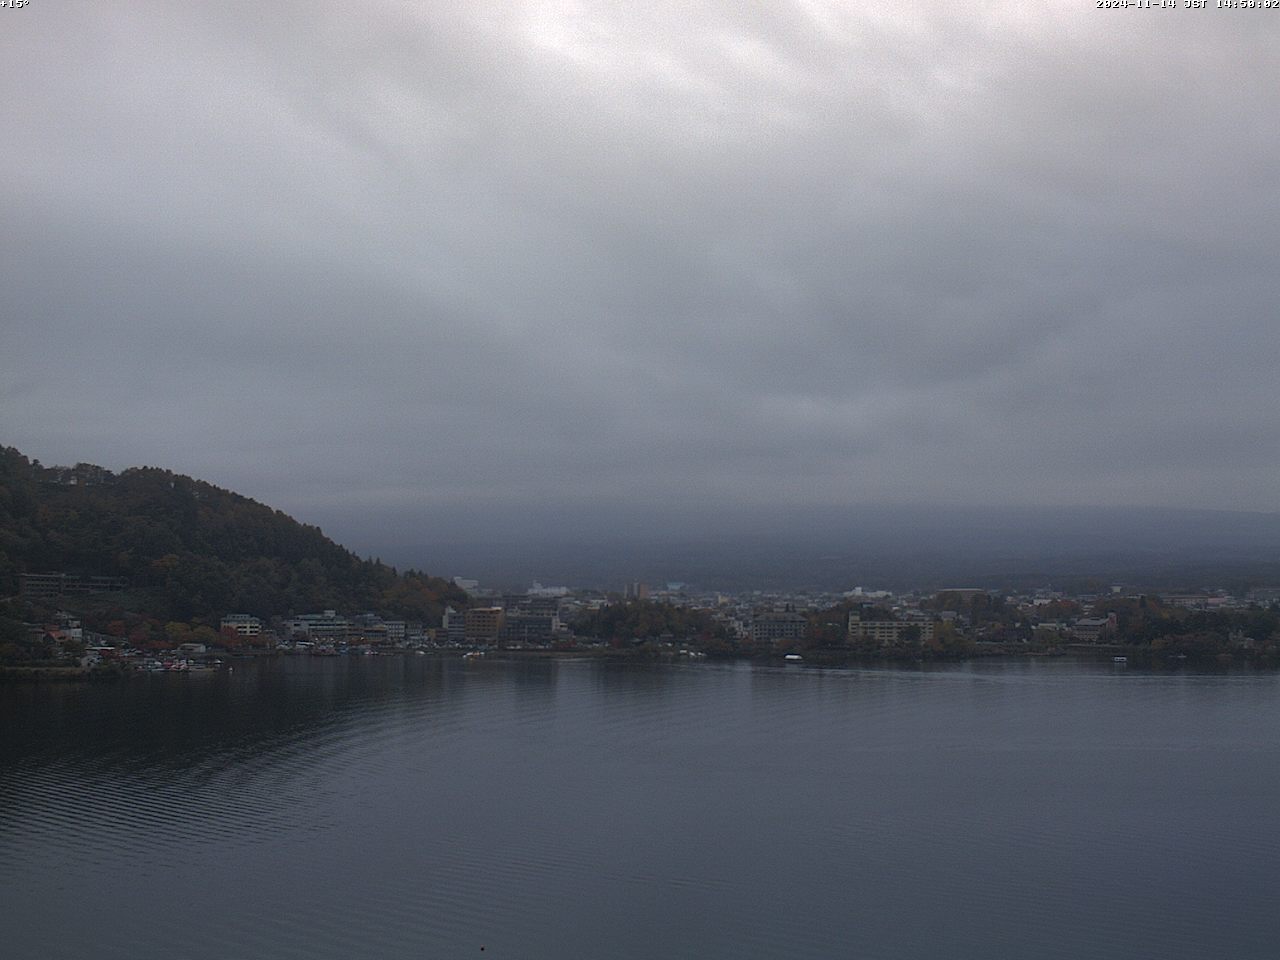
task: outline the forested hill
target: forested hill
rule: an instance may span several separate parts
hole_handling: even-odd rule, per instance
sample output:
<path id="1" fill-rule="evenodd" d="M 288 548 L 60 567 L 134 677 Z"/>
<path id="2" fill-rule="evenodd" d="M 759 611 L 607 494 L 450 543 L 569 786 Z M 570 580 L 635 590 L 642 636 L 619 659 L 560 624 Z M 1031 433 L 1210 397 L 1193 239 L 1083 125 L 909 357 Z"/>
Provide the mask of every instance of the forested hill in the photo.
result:
<path id="1" fill-rule="evenodd" d="M 70 467 L 45 467 L 12 448 L 0 448 L 0 598 L 18 593 L 20 573 L 61 573 L 124 578 L 129 584 L 123 599 L 135 610 L 169 621 L 213 620 L 231 611 L 266 617 L 333 608 L 347 612 L 371 611 L 408 619 L 434 621 L 446 604 L 465 605 L 466 595 L 448 581 L 412 571 L 401 573 L 379 562 L 363 560 L 326 537 L 317 527 L 305 525 L 256 501 L 192 478 L 149 467 L 129 469 L 117 475 L 88 463 Z"/>

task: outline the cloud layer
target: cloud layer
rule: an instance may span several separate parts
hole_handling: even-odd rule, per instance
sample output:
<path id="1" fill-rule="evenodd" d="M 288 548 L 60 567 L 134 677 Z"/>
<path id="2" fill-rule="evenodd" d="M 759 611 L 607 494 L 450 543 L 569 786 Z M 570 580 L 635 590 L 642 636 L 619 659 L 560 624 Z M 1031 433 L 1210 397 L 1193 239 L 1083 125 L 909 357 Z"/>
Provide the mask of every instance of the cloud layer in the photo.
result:
<path id="1" fill-rule="evenodd" d="M 1261 11 L 1099 11 L 1090 4 L 759 2 L 370 3 L 34 5 L 5 17 L 0 64 L 0 198 L 7 229 L 0 274 L 0 438 L 43 460 L 166 465 L 235 488 L 308 518 L 391 516 L 454 535 L 497 532 L 515 516 L 582 517 L 587 529 L 625 507 L 632 517 L 692 517 L 711 511 L 892 503 L 1157 505 L 1277 511 L 1280 175 L 1280 19 Z"/>

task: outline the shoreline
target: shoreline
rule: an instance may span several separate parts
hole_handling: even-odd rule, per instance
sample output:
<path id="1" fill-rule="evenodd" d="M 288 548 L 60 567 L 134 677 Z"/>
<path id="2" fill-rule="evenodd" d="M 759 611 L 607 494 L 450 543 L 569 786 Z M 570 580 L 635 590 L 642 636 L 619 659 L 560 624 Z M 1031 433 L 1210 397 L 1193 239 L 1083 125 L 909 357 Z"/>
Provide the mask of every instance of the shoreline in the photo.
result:
<path id="1" fill-rule="evenodd" d="M 645 646 L 556 649 L 493 648 L 417 650 L 403 649 L 380 651 L 372 656 L 410 659 L 423 656 L 439 660 L 491 661 L 590 660 L 645 663 L 706 662 L 720 663 L 739 662 L 796 667 L 919 666 L 976 662 L 1059 659 L 1161 669 L 1174 668 L 1221 669 L 1244 666 L 1255 670 L 1280 670 L 1280 664 L 1255 657 L 1222 655 L 1199 657 L 1172 655 L 1115 645 L 1075 645 L 1043 650 L 996 649 L 968 651 L 964 653 L 922 655 L 916 651 L 878 652 L 839 650 L 782 651 L 754 654 L 709 653 L 690 648 L 678 650 L 649 648 Z M 112 682 L 137 676 L 171 675 L 209 677 L 229 671 L 232 661 L 256 661 L 281 658 L 329 659 L 340 658 L 363 659 L 369 655 L 357 653 L 317 655 L 285 651 L 265 651 L 223 655 L 223 667 L 208 666 L 192 670 L 153 671 L 122 664 L 77 667 L 0 665 L 0 684 L 41 682 L 64 683 Z M 786 660 L 788 654 L 800 656 L 798 660 Z"/>

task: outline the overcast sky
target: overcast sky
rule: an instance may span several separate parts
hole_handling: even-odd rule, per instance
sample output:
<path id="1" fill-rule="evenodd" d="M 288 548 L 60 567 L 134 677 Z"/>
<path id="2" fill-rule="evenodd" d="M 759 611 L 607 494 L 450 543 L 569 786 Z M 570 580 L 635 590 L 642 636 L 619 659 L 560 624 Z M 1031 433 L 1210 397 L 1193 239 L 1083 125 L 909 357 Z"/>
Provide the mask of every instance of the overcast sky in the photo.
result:
<path id="1" fill-rule="evenodd" d="M 1055 2 L 490 2 L 32 3 L 0 14 L 0 205 L 0 440 L 48 463 L 164 466 L 235 489 L 306 519 L 355 529 L 364 515 L 449 534 L 492 531 L 520 515 L 601 524 L 618 508 L 655 524 L 719 507 L 905 504 L 1096 504 L 1280 511 L 1280 10 L 1097 10 L 1095 0 Z"/>

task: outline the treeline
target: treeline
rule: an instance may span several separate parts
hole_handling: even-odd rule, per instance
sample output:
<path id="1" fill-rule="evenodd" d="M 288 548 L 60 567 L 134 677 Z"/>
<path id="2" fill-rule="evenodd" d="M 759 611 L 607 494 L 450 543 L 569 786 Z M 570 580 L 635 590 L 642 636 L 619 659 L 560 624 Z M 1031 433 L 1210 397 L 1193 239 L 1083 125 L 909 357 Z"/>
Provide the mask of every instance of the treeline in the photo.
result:
<path id="1" fill-rule="evenodd" d="M 609 640 L 634 640 L 655 639 L 665 635 L 678 639 L 694 638 L 705 640 L 727 637 L 726 629 L 715 622 L 707 612 L 648 600 L 637 600 L 613 604 L 582 614 L 573 624 L 573 630 L 579 637 L 593 637 Z"/>
<path id="2" fill-rule="evenodd" d="M 1119 642 L 1139 647 L 1148 647 L 1155 653 L 1193 657 L 1228 654 L 1268 660 L 1280 660 L 1280 611 L 1258 607 L 1245 610 L 1203 611 L 1162 604 L 1158 598 L 1145 596 L 1136 598 L 1119 597 L 1103 599 L 1096 604 L 1093 612 L 1097 615 L 1115 614 L 1117 621 L 1117 637 Z"/>
<path id="3" fill-rule="evenodd" d="M 1104 618 L 1114 614 L 1116 625 L 1104 638 L 1107 644 L 1131 647 L 1136 654 L 1193 659 L 1239 659 L 1270 664 L 1280 663 L 1280 608 L 1254 605 L 1247 609 L 1195 610 L 1163 602 L 1156 596 L 1108 596 L 1087 605 L 1065 597 L 1036 607 L 1033 614 L 1009 602 L 1004 597 L 983 592 L 949 591 L 920 602 L 921 611 L 932 614 L 955 613 L 961 620 L 934 620 L 931 637 L 915 636 L 908 626 L 896 643 L 885 646 L 876 641 L 849 640 L 847 633 L 848 615 L 856 609 L 864 620 L 896 620 L 896 616 L 887 608 L 851 601 L 805 614 L 809 622 L 804 639 L 785 645 L 797 651 L 843 651 L 880 656 L 951 657 L 973 655 L 977 641 L 997 647 L 1051 651 L 1073 642 L 1073 636 L 1056 625 L 1086 616 Z"/>
<path id="4" fill-rule="evenodd" d="M 101 600 L 167 622 L 214 622 L 227 612 L 246 612 L 262 618 L 328 608 L 352 611 L 370 610 L 404 619 L 436 622 L 445 605 L 467 606 L 467 596 L 449 581 L 414 571 L 402 573 L 376 560 L 363 560 L 323 535 L 319 528 L 299 523 L 280 511 L 199 480 L 150 467 L 129 469 L 117 475 L 93 465 L 45 467 L 12 448 L 0 448 L 0 597 L 18 594 L 21 573 L 61 572 L 74 575 L 120 577 L 130 585 L 125 595 Z"/>

